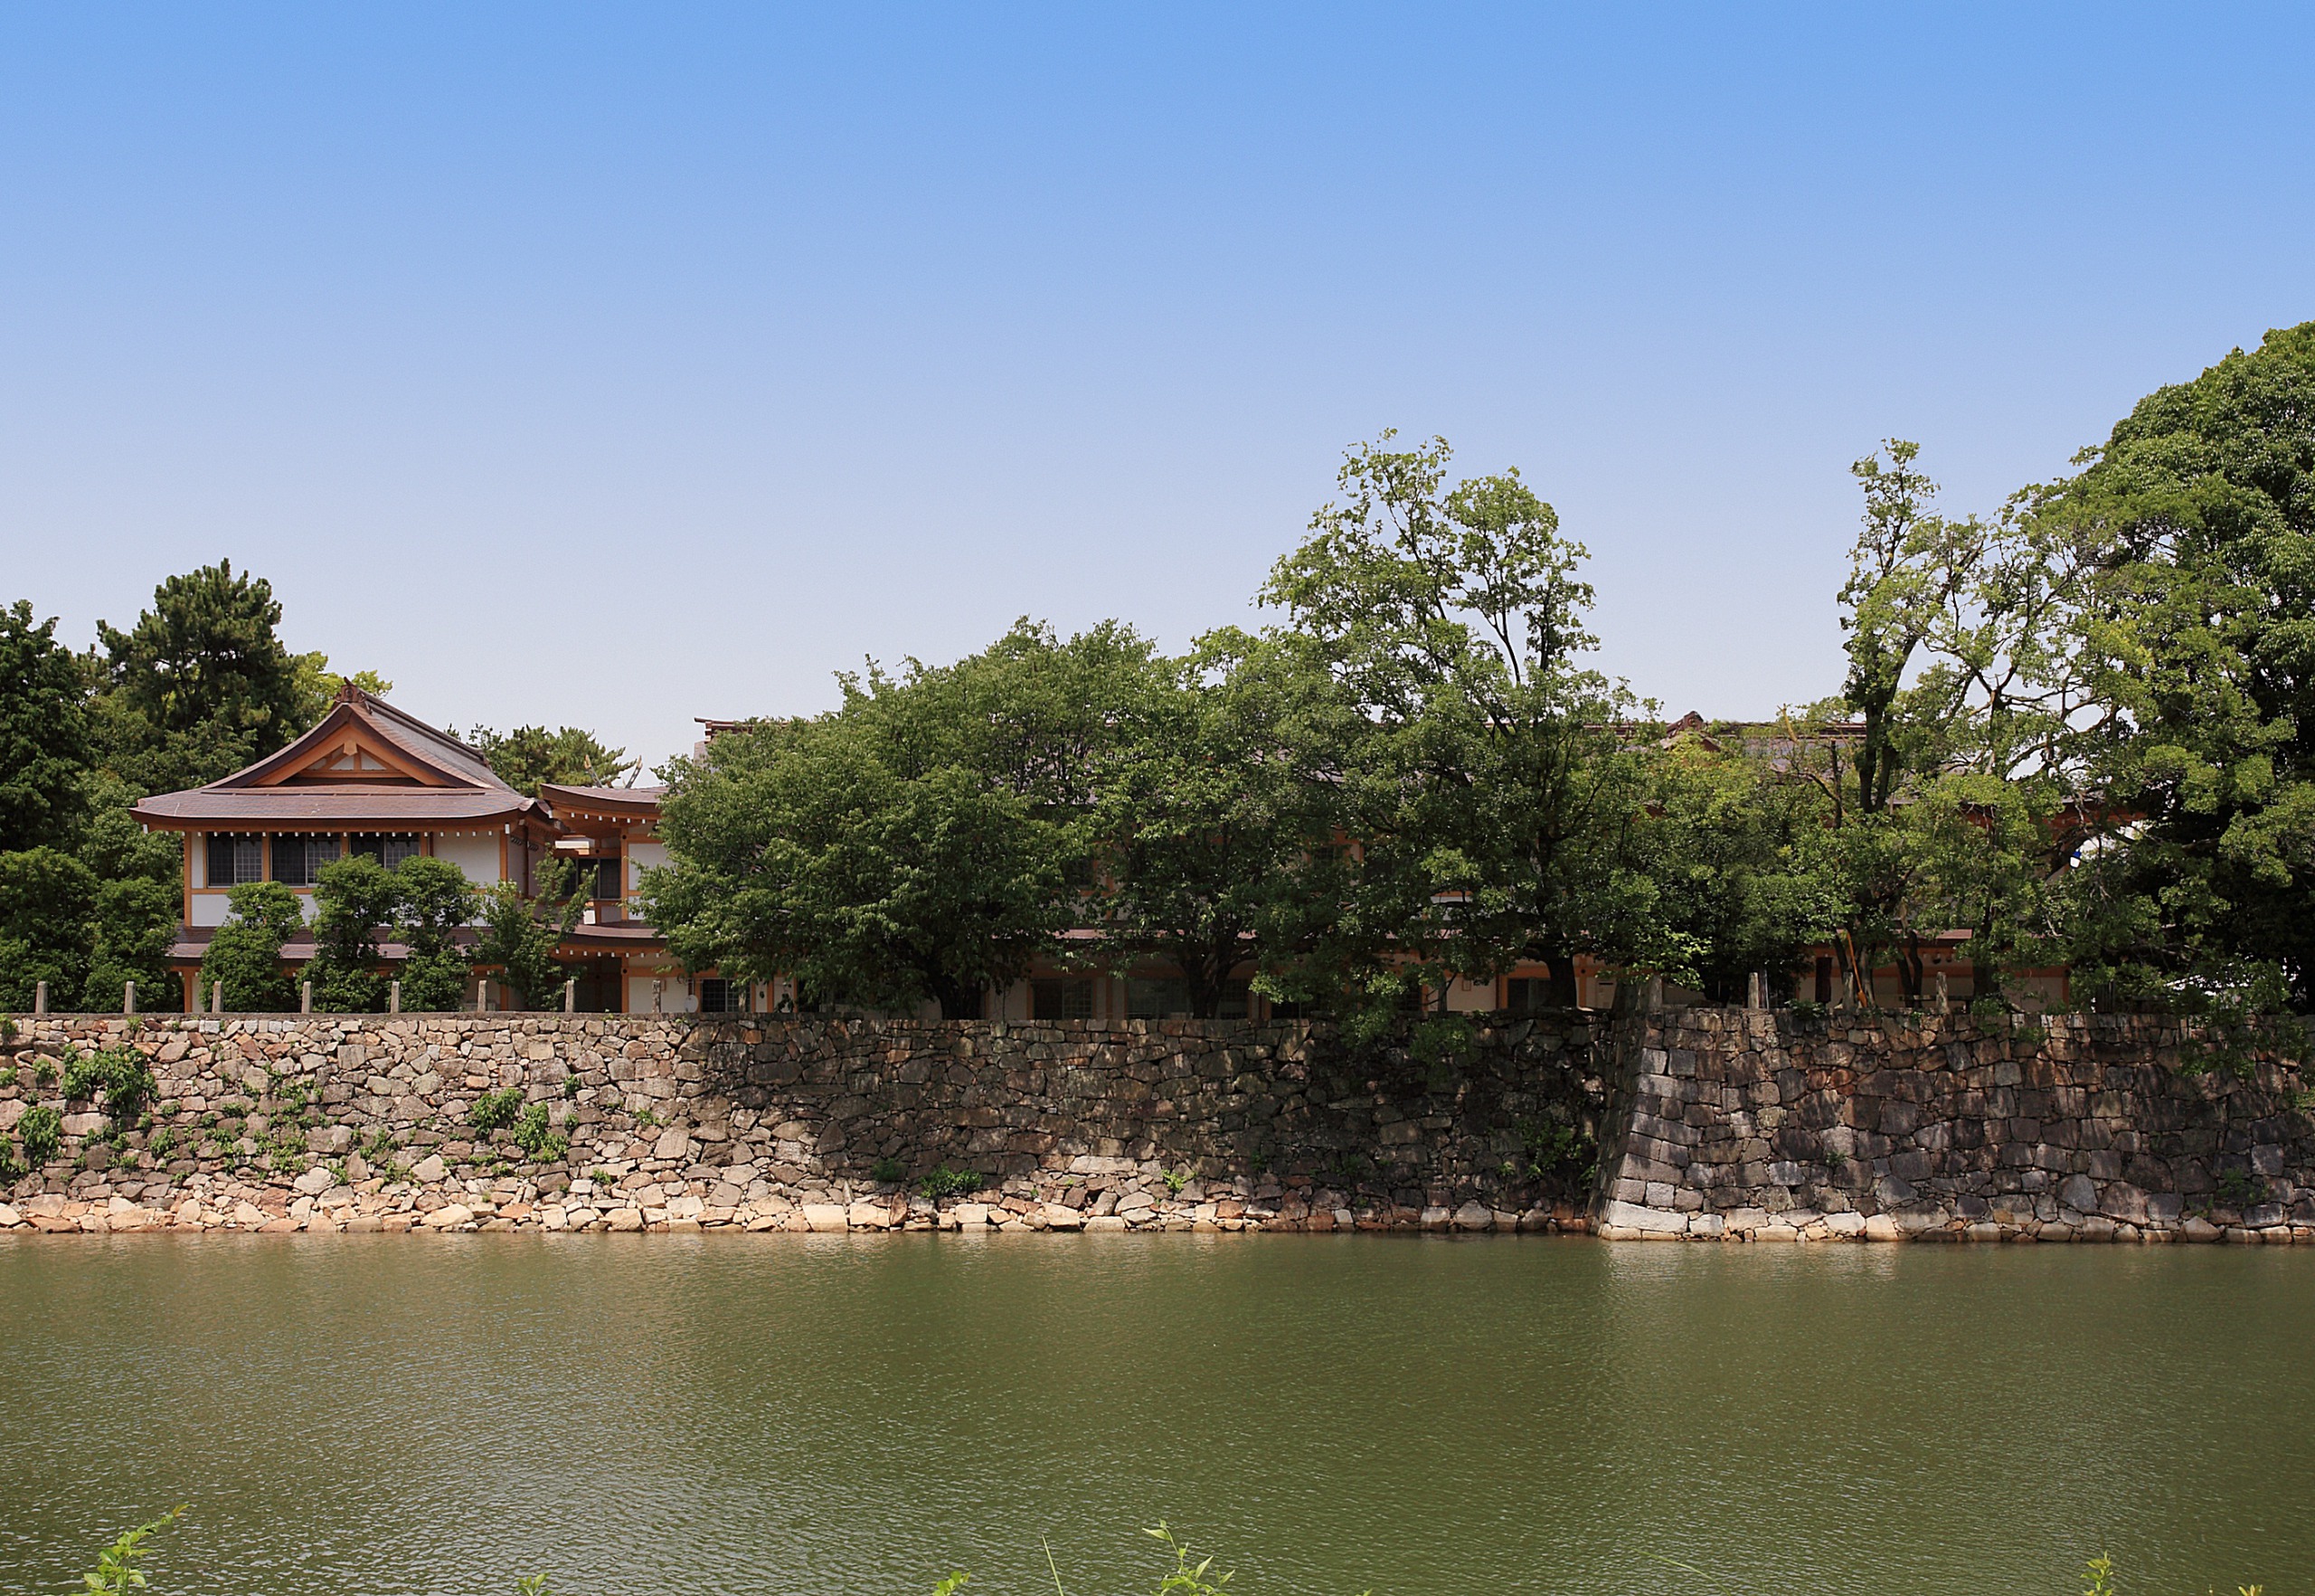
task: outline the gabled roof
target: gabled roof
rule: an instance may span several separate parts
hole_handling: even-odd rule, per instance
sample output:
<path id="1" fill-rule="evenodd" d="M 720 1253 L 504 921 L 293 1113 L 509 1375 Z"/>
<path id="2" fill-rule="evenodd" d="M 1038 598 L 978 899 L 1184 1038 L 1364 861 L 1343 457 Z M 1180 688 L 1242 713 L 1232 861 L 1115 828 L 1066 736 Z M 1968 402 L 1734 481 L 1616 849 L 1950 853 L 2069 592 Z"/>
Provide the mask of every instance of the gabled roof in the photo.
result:
<path id="1" fill-rule="evenodd" d="M 149 825 L 183 830 L 209 825 L 245 828 L 285 825 L 301 828 L 376 826 L 406 830 L 421 822 L 469 824 L 513 817 L 540 807 L 500 779 L 477 751 L 348 683 L 320 722 L 282 749 L 205 787 L 148 798 L 135 807 L 137 817 Z"/>

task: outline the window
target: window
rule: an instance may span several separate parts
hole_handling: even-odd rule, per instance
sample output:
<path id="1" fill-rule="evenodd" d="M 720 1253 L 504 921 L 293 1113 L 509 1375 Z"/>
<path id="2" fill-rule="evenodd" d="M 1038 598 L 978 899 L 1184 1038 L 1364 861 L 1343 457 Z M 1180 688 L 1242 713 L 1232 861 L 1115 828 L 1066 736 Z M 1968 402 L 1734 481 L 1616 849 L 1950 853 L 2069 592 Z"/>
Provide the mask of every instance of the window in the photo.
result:
<path id="1" fill-rule="evenodd" d="M 1159 1019 L 1188 1015 L 1190 1009 L 1186 984 L 1178 978 L 1150 978 L 1132 977 L 1127 983 L 1128 1017 L 1138 1019 Z"/>
<path id="2" fill-rule="evenodd" d="M 1252 1014 L 1252 996 L 1249 982 L 1224 981 L 1219 998 L 1216 1017 L 1224 1020 L 1244 1020 Z"/>
<path id="3" fill-rule="evenodd" d="M 335 836 L 315 836 L 301 834 L 275 835 L 271 844 L 271 878 L 290 886 L 309 886 L 315 883 L 322 865 L 341 856 L 340 839 Z"/>
<path id="4" fill-rule="evenodd" d="M 1505 1008 L 1513 1013 L 1531 1013 L 1540 1011 L 1549 1006 L 1549 983 L 1545 978 L 1513 977 L 1506 981 Z"/>
<path id="5" fill-rule="evenodd" d="M 206 837 L 206 884 L 213 887 L 227 887 L 263 880 L 262 838 L 255 835 L 212 834 Z"/>
<path id="6" fill-rule="evenodd" d="M 1093 1014 L 1093 981 L 1089 977 L 1041 977 L 1031 981 L 1032 1018 L 1037 1021 L 1090 1020 Z"/>
<path id="7" fill-rule="evenodd" d="M 591 895 L 597 901 L 615 901 L 623 898 L 623 861 L 615 857 L 592 861 L 593 883 Z"/>
<path id="8" fill-rule="evenodd" d="M 723 1014 L 746 1012 L 749 985 L 719 977 L 704 977 L 698 982 L 698 1012 L 704 1014 Z"/>
<path id="9" fill-rule="evenodd" d="M 351 840 L 351 853 L 368 855 L 387 868 L 393 868 L 408 858 L 418 856 L 421 850 L 418 834 L 355 834 Z"/>

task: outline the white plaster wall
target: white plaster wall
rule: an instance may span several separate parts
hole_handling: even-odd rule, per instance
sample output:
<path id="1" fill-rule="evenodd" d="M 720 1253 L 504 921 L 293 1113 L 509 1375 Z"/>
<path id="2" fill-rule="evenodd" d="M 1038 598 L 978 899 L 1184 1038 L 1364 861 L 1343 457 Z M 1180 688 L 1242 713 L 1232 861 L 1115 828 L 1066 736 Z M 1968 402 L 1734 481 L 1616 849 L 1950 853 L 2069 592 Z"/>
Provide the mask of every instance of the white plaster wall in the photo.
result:
<path id="1" fill-rule="evenodd" d="M 499 881 L 500 837 L 494 834 L 480 836 L 468 835 L 459 836 L 438 835 L 433 839 L 434 855 L 458 864 L 470 881 L 480 886 L 493 885 Z"/>
<path id="2" fill-rule="evenodd" d="M 647 1015 L 653 1013 L 653 985 L 655 979 L 663 979 L 665 984 L 660 995 L 658 1012 L 665 1014 L 690 1014 L 697 1012 L 696 999 L 684 977 L 676 975 L 664 977 L 632 976 L 627 977 L 627 1010 L 629 1014 Z"/>
<path id="3" fill-rule="evenodd" d="M 1450 984 L 1447 993 L 1446 1006 L 1449 1012 L 1486 1012 L 1494 1008 L 1496 987 L 1494 982 L 1479 983 L 1458 977 Z"/>
<path id="4" fill-rule="evenodd" d="M 669 862 L 667 850 L 665 845 L 654 842 L 634 842 L 628 845 L 628 864 L 626 889 L 630 895 L 639 892 L 642 869 L 665 867 Z"/>
<path id="5" fill-rule="evenodd" d="M 222 893 L 197 892 L 191 899 L 190 911 L 192 926 L 213 927 L 223 924 L 229 916 L 228 897 Z"/>

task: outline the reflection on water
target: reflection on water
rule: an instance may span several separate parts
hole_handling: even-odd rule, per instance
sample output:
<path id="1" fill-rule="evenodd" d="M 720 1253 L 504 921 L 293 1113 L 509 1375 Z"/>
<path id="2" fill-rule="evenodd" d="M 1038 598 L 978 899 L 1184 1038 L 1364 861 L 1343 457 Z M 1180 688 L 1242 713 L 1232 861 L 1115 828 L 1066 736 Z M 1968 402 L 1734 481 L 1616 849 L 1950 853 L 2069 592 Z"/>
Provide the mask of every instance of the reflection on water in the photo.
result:
<path id="1" fill-rule="evenodd" d="M 1692 1591 L 1697 1582 L 1660 1558 L 1698 1565 L 1728 1591 L 2065 1592 L 2085 1554 L 2111 1549 L 2142 1591 L 2263 1580 L 2280 1596 L 2315 1570 L 2314 1250 L 2278 1249 L 1687 1247 L 1541 1239 L 1160 1236 L 115 1238 L 0 1242 L 0 1591 L 57 1589 L 119 1527 L 182 1500 L 194 1510 L 155 1555 L 156 1592 L 477 1596 L 542 1570 L 574 1596 L 703 1591 L 913 1592 L 959 1565 L 988 1593 L 1045 1589 L 1040 1535 L 1083 1596 L 1151 1583 L 1140 1525 L 1166 1518 L 1235 1565 L 1246 1592 Z"/>

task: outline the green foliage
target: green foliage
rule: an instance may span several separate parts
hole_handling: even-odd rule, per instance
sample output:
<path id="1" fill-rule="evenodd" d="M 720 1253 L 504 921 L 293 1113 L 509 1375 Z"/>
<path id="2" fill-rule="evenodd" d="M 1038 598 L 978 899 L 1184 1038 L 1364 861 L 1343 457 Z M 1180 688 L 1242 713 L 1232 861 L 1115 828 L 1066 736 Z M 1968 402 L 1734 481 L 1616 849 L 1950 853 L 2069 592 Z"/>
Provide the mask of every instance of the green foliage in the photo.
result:
<path id="1" fill-rule="evenodd" d="M 451 1011 L 462 1006 L 472 962 L 458 943 L 457 931 L 477 917 L 481 895 L 455 864 L 434 856 L 419 856 L 404 860 L 395 870 L 402 889 L 396 934 L 409 950 L 400 974 L 404 1011 Z"/>
<path id="2" fill-rule="evenodd" d="M 212 985 L 222 983 L 226 1007 L 238 1012 L 289 1012 L 298 1006 L 297 982 L 282 963 L 282 949 L 306 925 L 298 896 L 288 886 L 269 881 L 233 886 L 227 898 L 232 917 L 213 934 L 201 969 L 200 1007 L 205 1011 Z"/>
<path id="3" fill-rule="evenodd" d="M 566 726 L 552 732 L 542 726 L 519 727 L 504 734 L 478 725 L 467 737 L 502 780 L 526 796 L 536 797 L 542 784 L 603 787 L 632 784 L 640 762 L 628 759 L 624 750 L 610 748 L 585 730 Z"/>
<path id="4" fill-rule="evenodd" d="M 327 654 L 317 651 L 294 656 L 295 694 L 298 707 L 293 724 L 300 733 L 326 716 L 342 690 L 349 685 L 366 694 L 382 698 L 392 693 L 393 684 L 372 670 L 357 670 L 349 675 L 330 670 Z"/>
<path id="5" fill-rule="evenodd" d="M 61 1006 L 80 990 L 86 978 L 90 921 L 96 905 L 97 882 L 89 868 L 75 856 L 51 846 L 0 855 L 0 1006 L 21 1011 L 32 1009 L 38 982 L 48 981 L 52 998 Z"/>
<path id="6" fill-rule="evenodd" d="M 356 853 L 324 864 L 314 891 L 316 954 L 304 973 L 314 984 L 316 1009 L 330 1013 L 382 1012 L 387 1006 L 388 987 L 380 945 L 381 934 L 396 921 L 402 907 L 402 882 L 400 870 L 389 870 L 376 857 Z"/>
<path id="7" fill-rule="evenodd" d="M 0 607 L 0 855 L 40 847 L 69 847 L 75 837 L 86 799 L 83 776 L 90 753 L 80 669 L 71 650 L 54 640 L 55 619 L 35 623 L 31 603 L 20 600 L 11 607 Z"/>
<path id="8" fill-rule="evenodd" d="M 906 1179 L 906 1166 L 900 1160 L 884 1156 L 874 1161 L 871 1169 L 871 1179 L 880 1184 L 896 1184 Z"/>
<path id="9" fill-rule="evenodd" d="M 535 894 L 526 897 L 512 881 L 496 884 L 483 894 L 483 930 L 471 954 L 476 966 L 495 968 L 527 1008 L 548 1008 L 568 975 L 555 958 L 556 949 L 581 921 L 589 898 L 580 869 L 570 861 L 551 857 L 537 874 Z"/>
<path id="10" fill-rule="evenodd" d="M 843 676 L 844 707 L 812 720 L 758 724 L 714 739 L 704 760 L 674 765 L 661 828 L 676 863 L 645 875 L 646 911 L 688 967 L 749 981 L 793 975 L 809 1001 L 903 1011 L 935 999 L 944 1017 L 979 1017 L 986 991 L 1016 980 L 1037 957 L 1059 954 L 1061 933 L 1082 920 L 1091 875 L 1091 811 L 1098 757 L 1118 736 L 1120 697 L 1129 697 L 1148 663 L 1148 646 L 1114 622 L 1064 643 L 1025 621 L 985 653 L 939 669 L 912 661 L 897 679 L 873 666 L 865 676 Z"/>
<path id="11" fill-rule="evenodd" d="M 150 1536 L 175 1523 L 188 1509 L 181 1505 L 156 1519 L 122 1535 L 99 1554 L 97 1569 L 83 1575 L 79 1588 L 91 1596 L 115 1596 L 147 1586 L 147 1580 L 139 1564 L 149 1551 L 145 1544 Z"/>
<path id="12" fill-rule="evenodd" d="M 513 1138 L 527 1158 L 535 1163 L 558 1162 L 568 1152 L 569 1143 L 567 1136 L 552 1129 L 548 1103 L 539 1101 L 525 1107 L 513 1126 Z"/>
<path id="13" fill-rule="evenodd" d="M 2238 1211 L 2257 1205 L 2267 1201 L 2270 1195 L 2270 1182 L 2250 1169 L 2237 1167 L 2220 1171 L 2216 1177 L 2214 1196 L 2218 1205 Z"/>
<path id="14" fill-rule="evenodd" d="M 67 1100 L 91 1101 L 102 1091 L 108 1114 L 117 1129 L 133 1125 L 158 1087 L 145 1054 L 131 1046 L 118 1044 L 90 1054 L 69 1053 L 65 1060 L 61 1089 Z"/>
<path id="15" fill-rule="evenodd" d="M 1273 996 L 1396 1006 L 1403 975 L 1434 988 L 1451 972 L 1488 979 L 1523 958 L 1564 971 L 1577 952 L 1656 968 L 1685 960 L 1692 943 L 1655 912 L 1651 885 L 1616 844 L 1641 801 L 1641 761 L 1617 731 L 1637 708 L 1627 691 L 1581 663 L 1595 641 L 1584 628 L 1592 590 L 1576 574 L 1586 552 L 1561 535 L 1556 514 L 1512 471 L 1448 486 L 1444 440 L 1394 450 L 1388 434 L 1350 452 L 1338 478 L 1345 498 L 1318 511 L 1302 544 L 1275 566 L 1261 599 L 1289 612 L 1290 626 L 1271 635 L 1281 646 L 1312 648 L 1347 699 L 1333 782 L 1341 834 L 1356 843 L 1339 855 L 1332 912 L 1299 986 L 1269 984 Z"/>
<path id="16" fill-rule="evenodd" d="M 24 1151 L 25 1161 L 36 1171 L 55 1158 L 61 1144 L 61 1114 L 54 1106 L 36 1105 L 27 1109 L 18 1121 L 17 1133 Z"/>
<path id="17" fill-rule="evenodd" d="M 919 1190 L 923 1195 L 935 1200 L 969 1195 L 981 1190 L 984 1177 L 977 1171 L 953 1169 L 944 1164 L 937 1167 L 919 1183 Z"/>
<path id="18" fill-rule="evenodd" d="M 521 1088 L 509 1087 L 498 1091 L 481 1093 L 470 1107 L 467 1117 L 469 1127 L 479 1135 L 486 1137 L 514 1125 L 523 1107 L 524 1094 Z"/>
<path id="19" fill-rule="evenodd" d="M 1132 658 L 1113 713 L 1110 739 L 1099 751 L 1095 822 L 1101 885 L 1092 906 L 1104 928 L 1106 961 L 1121 974 L 1144 959 L 1159 959 L 1182 971 L 1193 1015 L 1214 1018 L 1233 973 L 1250 962 L 1269 986 L 1296 992 L 1309 985 L 1304 966 L 1332 926 L 1341 887 L 1334 782 L 1353 713 L 1314 651 L 1285 637 L 1258 638 L 1231 628 L 1204 637 L 1184 660 Z"/>
<path id="20" fill-rule="evenodd" d="M 2046 515 L 2072 539 L 2090 573 L 2084 628 L 2101 713 L 2084 735 L 2093 781 L 2106 801 L 2086 817 L 2084 860 L 2066 892 L 2080 986 L 2108 1007 L 2150 1003 L 2192 1012 L 2223 1006 L 2280 983 L 2289 1007 L 2315 1003 L 2315 918 L 2305 911 L 2315 865 L 2315 630 L 2307 620 L 2315 554 L 2315 322 L 2269 333 L 2256 351 L 2234 353 L 2191 382 L 2162 389 L 2138 403 L 2079 475 L 2053 494 Z"/>
<path id="21" fill-rule="evenodd" d="M 173 790 L 210 781 L 286 744 L 302 730 L 298 665 L 275 635 L 282 612 L 267 581 L 233 571 L 229 561 L 166 580 L 155 590 L 154 604 L 127 633 L 99 622 L 102 657 L 100 687 L 90 708 L 96 739 L 106 766 L 130 784 L 147 791 Z"/>
<path id="22" fill-rule="evenodd" d="M 1162 1172 L 1161 1178 L 1170 1194 L 1178 1195 L 1189 1182 L 1192 1174 L 1186 1168 L 1177 1169 L 1168 1169 Z"/>

